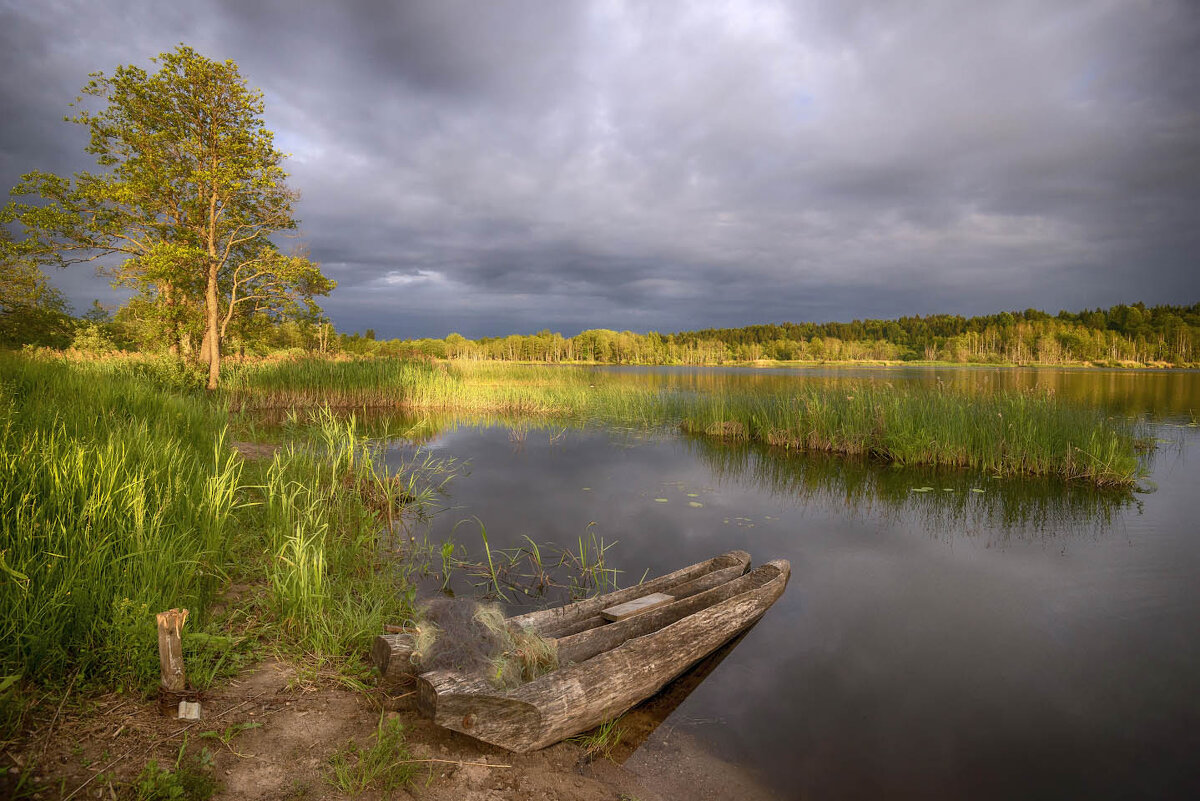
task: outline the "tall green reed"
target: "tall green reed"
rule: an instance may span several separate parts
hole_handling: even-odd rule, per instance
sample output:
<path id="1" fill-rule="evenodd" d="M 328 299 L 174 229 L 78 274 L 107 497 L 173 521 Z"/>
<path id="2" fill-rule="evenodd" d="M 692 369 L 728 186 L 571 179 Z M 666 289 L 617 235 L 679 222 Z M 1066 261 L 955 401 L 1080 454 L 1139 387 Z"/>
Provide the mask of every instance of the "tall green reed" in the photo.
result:
<path id="1" fill-rule="evenodd" d="M 0 675 L 54 677 L 72 674 L 112 681 L 127 662 L 125 630 L 129 609 L 149 610 L 145 623 L 152 638 L 154 612 L 174 606 L 188 607 L 203 626 L 209 603 L 223 579 L 242 463 L 224 444 L 224 415 L 197 398 L 166 395 L 134 377 L 77 365 L 0 355 L 0 553 L 7 568 L 0 576 Z"/>

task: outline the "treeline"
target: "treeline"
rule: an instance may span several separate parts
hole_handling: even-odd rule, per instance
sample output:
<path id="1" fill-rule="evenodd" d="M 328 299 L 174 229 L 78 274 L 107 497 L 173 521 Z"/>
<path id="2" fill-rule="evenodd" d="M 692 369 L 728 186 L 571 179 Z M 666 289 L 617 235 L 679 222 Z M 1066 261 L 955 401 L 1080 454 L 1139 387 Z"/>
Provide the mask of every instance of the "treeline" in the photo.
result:
<path id="1" fill-rule="evenodd" d="M 903 317 L 896 320 L 858 320 L 848 323 L 789 323 L 679 332 L 669 334 L 591 329 L 569 338 L 545 329 L 535 334 L 469 339 L 454 333 L 443 339 L 379 340 L 372 329 L 362 333 L 340 333 L 320 314 L 248 321 L 229 332 L 228 351 L 231 356 L 259 356 L 281 352 L 391 357 L 418 356 L 461 360 L 664 365 L 714 365 L 761 360 L 816 362 L 855 361 L 940 361 L 957 363 L 1193 365 L 1200 361 L 1200 305 L 1148 307 L 1139 303 L 1051 316 L 1035 309 L 968 318 L 954 315 Z M 137 299 L 112 313 L 96 303 L 85 315 L 74 317 L 62 297 L 47 287 L 41 305 L 0 309 L 0 345 L 36 344 L 98 353 L 122 351 L 154 352 L 165 347 L 153 315 L 143 315 Z"/>
<path id="2" fill-rule="evenodd" d="M 374 335 L 339 337 L 338 346 L 350 352 L 382 355 L 414 353 L 440 358 L 483 360 L 624 364 L 707 365 L 764 360 L 799 361 L 941 361 L 963 363 L 1064 364 L 1195 364 L 1200 358 L 1200 303 L 1187 306 L 1137 304 L 1053 315 L 1034 309 L 968 318 L 956 315 L 913 316 L 890 320 L 858 320 L 848 323 L 789 323 L 691 331 L 668 334 L 592 329 L 570 338 L 546 330 L 533 334 L 469 340 L 455 333 L 443 339 L 375 341 Z"/>

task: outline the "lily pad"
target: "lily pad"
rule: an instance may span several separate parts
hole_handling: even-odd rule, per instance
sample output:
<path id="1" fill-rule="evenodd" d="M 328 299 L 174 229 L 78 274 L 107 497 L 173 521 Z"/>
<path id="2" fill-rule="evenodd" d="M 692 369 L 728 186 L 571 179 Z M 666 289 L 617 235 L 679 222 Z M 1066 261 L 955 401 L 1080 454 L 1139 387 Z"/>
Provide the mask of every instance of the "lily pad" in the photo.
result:
<path id="1" fill-rule="evenodd" d="M 663 498 L 659 497 L 661 498 L 655 498 L 654 501 L 658 503 L 667 503 L 669 502 L 667 498 Z"/>
<path id="2" fill-rule="evenodd" d="M 690 503 L 689 501 L 689 506 L 693 508 L 702 508 L 703 504 L 695 501 L 691 501 Z"/>
<path id="3" fill-rule="evenodd" d="M 924 487 L 913 488 L 911 491 L 915 493 L 920 493 L 931 492 L 934 488 L 930 486 L 922 486 Z"/>

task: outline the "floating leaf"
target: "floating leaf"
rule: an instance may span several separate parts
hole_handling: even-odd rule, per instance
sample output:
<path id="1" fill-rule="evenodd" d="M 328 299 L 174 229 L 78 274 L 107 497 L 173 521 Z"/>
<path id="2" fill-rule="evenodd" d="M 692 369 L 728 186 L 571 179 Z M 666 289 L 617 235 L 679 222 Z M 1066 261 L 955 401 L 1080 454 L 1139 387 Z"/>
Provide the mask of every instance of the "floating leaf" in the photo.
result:
<path id="1" fill-rule="evenodd" d="M 912 492 L 916 493 L 920 493 L 931 492 L 935 488 L 928 486 L 922 486 L 924 487 L 913 488 Z"/>
<path id="2" fill-rule="evenodd" d="M 588 492 L 592 491 L 592 488 L 590 487 L 584 487 L 583 486 L 582 491 Z"/>
<path id="3" fill-rule="evenodd" d="M 669 499 L 665 498 L 655 498 L 654 501 L 658 503 L 667 503 Z"/>
<path id="4" fill-rule="evenodd" d="M 690 503 L 689 501 L 689 506 L 693 508 L 702 508 L 703 504 L 695 501 L 691 501 Z"/>
<path id="5" fill-rule="evenodd" d="M 687 493 L 687 497 L 693 497 L 691 498 L 699 497 L 699 493 Z"/>
<path id="6" fill-rule="evenodd" d="M 970 492 L 982 494 L 985 493 L 985 490 L 980 488 L 971 488 Z"/>

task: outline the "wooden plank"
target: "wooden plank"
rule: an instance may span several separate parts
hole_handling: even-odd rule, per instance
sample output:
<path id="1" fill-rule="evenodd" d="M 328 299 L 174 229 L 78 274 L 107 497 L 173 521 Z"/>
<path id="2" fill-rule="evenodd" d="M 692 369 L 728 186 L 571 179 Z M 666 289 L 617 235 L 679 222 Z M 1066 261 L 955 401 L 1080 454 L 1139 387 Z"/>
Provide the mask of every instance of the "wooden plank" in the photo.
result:
<path id="1" fill-rule="evenodd" d="M 612 622 L 620 621 L 646 612 L 674 601 L 675 596 L 664 593 L 658 592 L 601 610 L 601 615 L 606 619 Z"/>
<path id="2" fill-rule="evenodd" d="M 549 609 L 527 613 L 509 619 L 510 623 L 522 628 L 531 628 L 538 634 L 548 637 L 558 637 L 561 630 L 573 627 L 590 617 L 598 615 L 600 610 L 654 592 L 671 592 L 673 587 L 696 579 L 714 571 L 734 565 L 741 565 L 744 573 L 750 562 L 750 555 L 743 551 L 735 550 L 635 586 L 604 595 Z"/>

